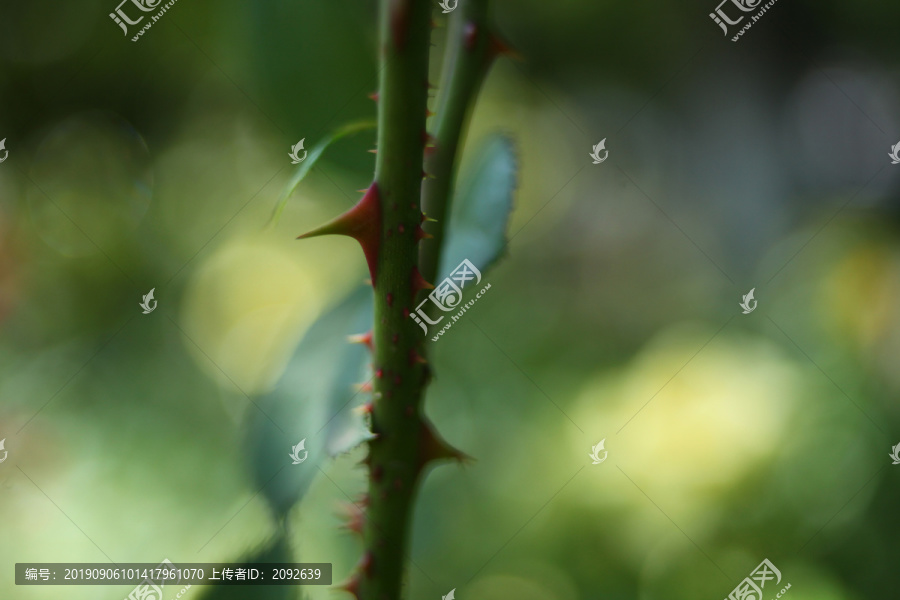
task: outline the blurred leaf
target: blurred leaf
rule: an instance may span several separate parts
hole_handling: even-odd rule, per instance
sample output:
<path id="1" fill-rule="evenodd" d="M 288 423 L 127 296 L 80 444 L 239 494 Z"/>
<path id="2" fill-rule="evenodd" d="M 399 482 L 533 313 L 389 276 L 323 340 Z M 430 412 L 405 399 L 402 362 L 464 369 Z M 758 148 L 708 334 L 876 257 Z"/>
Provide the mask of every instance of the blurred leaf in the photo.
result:
<path id="1" fill-rule="evenodd" d="M 377 121 L 368 119 L 349 123 L 334 131 L 309 150 L 307 157 L 298 166 L 294 174 L 286 185 L 282 193 L 270 219 L 268 225 L 277 224 L 289 197 L 329 146 L 340 139 L 354 133 L 368 129 L 374 129 L 377 125 Z"/>
<path id="2" fill-rule="evenodd" d="M 198 596 L 198 600 L 243 600 L 250 598 L 257 600 L 296 600 L 301 597 L 300 593 L 302 587 L 286 585 L 212 585 L 205 588 Z M 234 564 L 237 566 L 250 563 L 289 563 L 294 562 L 290 547 L 286 528 L 281 528 L 280 532 L 271 540 L 265 543 L 261 548 L 247 553 Z"/>
<path id="3" fill-rule="evenodd" d="M 500 256 L 506 245 L 506 233 L 513 204 L 513 198 L 516 187 L 518 166 L 513 142 L 508 136 L 496 134 L 484 141 L 472 163 L 471 172 L 467 173 L 455 197 L 442 256 L 439 281 L 447 276 L 464 259 L 470 260 L 483 274 Z"/>
<path id="4" fill-rule="evenodd" d="M 356 290 L 314 324 L 303 338 L 275 389 L 256 401 L 249 418 L 246 442 L 254 486 L 260 489 L 276 516 L 283 517 L 305 494 L 326 458 L 351 449 L 371 436 L 362 416 L 353 411 L 355 397 L 360 404 L 364 398 L 354 389 L 354 384 L 362 382 L 368 351 L 364 345 L 348 343 L 346 336 L 370 330 L 372 323 L 372 291 L 366 286 Z M 305 439 L 306 459 L 296 465 L 290 457 L 291 448 Z"/>

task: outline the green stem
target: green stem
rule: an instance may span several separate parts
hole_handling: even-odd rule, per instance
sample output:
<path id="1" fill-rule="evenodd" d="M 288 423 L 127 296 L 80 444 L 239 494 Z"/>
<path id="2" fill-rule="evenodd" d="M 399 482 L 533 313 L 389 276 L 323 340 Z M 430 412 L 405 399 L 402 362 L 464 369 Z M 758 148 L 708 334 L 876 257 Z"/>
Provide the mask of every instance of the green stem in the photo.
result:
<path id="1" fill-rule="evenodd" d="M 378 100 L 378 150 L 374 183 L 379 198 L 381 227 L 377 269 L 373 278 L 375 297 L 373 344 L 375 370 L 372 430 L 377 437 L 369 443 L 370 478 L 367 521 L 363 532 L 366 551 L 360 566 L 357 595 L 363 600 L 396 600 L 400 598 L 413 498 L 421 467 L 418 460 L 422 442 L 421 397 L 428 375 L 424 365 L 411 359 L 421 350 L 422 336 L 409 317 L 417 291 L 418 241 L 415 234 L 421 220 L 420 204 L 428 82 L 432 3 L 428 0 L 382 0 L 380 14 L 381 71 Z"/>
<path id="2" fill-rule="evenodd" d="M 427 216 L 437 221 L 428 223 L 425 231 L 435 237 L 423 241 L 420 252 L 422 275 L 431 282 L 436 278 L 443 241 L 450 214 L 450 200 L 456 177 L 457 157 L 471 107 L 494 57 L 493 39 L 487 26 L 488 0 L 463 0 L 451 16 L 435 120 L 432 129 L 436 146 L 427 153 L 425 171 L 433 177 L 425 181 L 422 192 L 422 207 Z"/>

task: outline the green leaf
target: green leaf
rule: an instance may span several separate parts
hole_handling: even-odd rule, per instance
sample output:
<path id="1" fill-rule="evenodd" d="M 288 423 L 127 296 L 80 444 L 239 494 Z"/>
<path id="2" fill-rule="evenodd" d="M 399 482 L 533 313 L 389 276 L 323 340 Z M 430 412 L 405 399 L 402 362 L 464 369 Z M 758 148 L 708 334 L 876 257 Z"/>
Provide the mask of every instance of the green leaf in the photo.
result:
<path id="1" fill-rule="evenodd" d="M 280 520 L 304 495 L 327 458 L 351 449 L 371 436 L 362 416 L 352 410 L 367 398 L 356 390 L 353 385 L 365 381 L 364 372 L 369 352 L 363 345 L 349 343 L 346 336 L 367 331 L 372 327 L 372 292 L 370 287 L 362 286 L 323 316 L 311 327 L 300 343 L 275 389 L 257 400 L 248 417 L 246 439 L 247 455 L 255 489 L 260 489 L 276 517 Z M 296 465 L 291 457 L 291 449 L 305 439 L 306 459 Z"/>
<path id="2" fill-rule="evenodd" d="M 480 147 L 456 193 L 443 249 L 439 280 L 445 278 L 465 259 L 470 260 L 483 274 L 500 257 L 506 246 L 506 235 L 517 182 L 518 165 L 513 141 L 507 136 L 496 134 L 489 137 Z"/>
<path id="3" fill-rule="evenodd" d="M 320 141 L 308 151 L 307 157 L 299 165 L 283 191 L 269 221 L 268 226 L 277 224 L 289 198 L 299 184 L 306 176 L 328 147 L 333 143 L 344 137 L 363 130 L 374 129 L 377 125 L 377 121 L 368 119 L 349 123 L 341 127 Z"/>

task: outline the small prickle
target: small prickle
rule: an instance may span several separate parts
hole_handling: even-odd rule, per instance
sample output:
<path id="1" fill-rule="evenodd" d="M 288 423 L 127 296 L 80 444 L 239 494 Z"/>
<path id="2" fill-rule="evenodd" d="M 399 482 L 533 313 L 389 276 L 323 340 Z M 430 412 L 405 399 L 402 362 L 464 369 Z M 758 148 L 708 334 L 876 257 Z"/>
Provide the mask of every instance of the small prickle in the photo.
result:
<path id="1" fill-rule="evenodd" d="M 365 333 L 348 336 L 348 341 L 351 343 L 356 343 L 363 344 L 371 351 L 373 351 L 373 333 L 374 332 L 370 331 Z"/>
<path id="2" fill-rule="evenodd" d="M 427 289 L 434 289 L 435 286 L 425 280 L 419 271 L 417 267 L 413 267 L 411 275 L 411 286 L 413 294 L 413 298 L 420 290 Z"/>

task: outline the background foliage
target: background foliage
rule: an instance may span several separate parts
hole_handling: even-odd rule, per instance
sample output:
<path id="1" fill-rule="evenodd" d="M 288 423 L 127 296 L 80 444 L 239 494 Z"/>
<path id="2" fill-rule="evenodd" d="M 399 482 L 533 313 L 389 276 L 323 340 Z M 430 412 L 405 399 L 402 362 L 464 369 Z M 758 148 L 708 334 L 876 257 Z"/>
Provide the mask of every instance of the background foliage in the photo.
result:
<path id="1" fill-rule="evenodd" d="M 900 7 L 887 3 L 779 2 L 735 45 L 707 18 L 715 3 L 496 1 L 497 25 L 526 61 L 501 60 L 491 73 L 474 116 L 462 171 L 477 173 L 476 148 L 498 130 L 516 138 L 519 183 L 506 258 L 487 276 L 492 288 L 432 349 L 437 376 L 425 408 L 450 442 L 478 460 L 471 468 L 439 467 L 426 479 L 415 515 L 409 597 L 438 597 L 455 587 L 460 598 L 533 600 L 722 598 L 766 556 L 782 570 L 794 600 L 886 598 L 897 590 L 898 472 L 886 455 L 899 441 L 897 352 L 900 347 L 898 173 L 885 154 L 900 137 L 896 24 Z M 374 132 L 364 130 L 335 142 L 296 189 L 276 226 L 265 227 L 292 172 L 286 153 L 303 136 L 309 148 L 346 122 L 373 118 L 376 70 L 374 2 L 180 1 L 135 44 L 107 18 L 115 3 L 96 0 L 62 3 L 39 1 L 0 4 L 0 132 L 11 155 L 0 169 L 0 431 L 11 459 L 0 465 L 0 597 L 29 599 L 58 598 L 58 588 L 14 588 L 14 561 L 225 561 L 265 544 L 274 534 L 265 500 L 246 465 L 270 450 L 252 442 L 252 424 L 312 323 L 358 286 L 366 270 L 353 241 L 326 238 L 301 244 L 293 237 L 351 206 L 372 177 Z M 332 562 L 338 581 L 358 558 L 359 542 L 339 528 L 336 506 L 364 489 L 359 451 L 324 463 L 290 520 L 290 548 L 300 560 Z M 66 587 L 72 600 L 121 598 L 126 589 Z M 588 151 L 605 136 L 611 159 L 591 166 Z M 289 369 L 304 394 L 317 390 L 316 375 Z M 760 308 L 742 316 L 737 301 L 753 286 Z M 595 467 L 586 454 L 604 437 L 610 459 Z M 153 287 L 160 307 L 145 317 L 136 304 Z M 281 424 L 290 435 L 303 428 L 286 414 Z M 308 588 L 310 599 L 333 597 L 326 588 Z"/>

